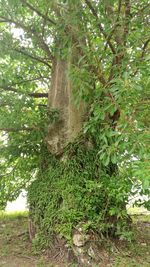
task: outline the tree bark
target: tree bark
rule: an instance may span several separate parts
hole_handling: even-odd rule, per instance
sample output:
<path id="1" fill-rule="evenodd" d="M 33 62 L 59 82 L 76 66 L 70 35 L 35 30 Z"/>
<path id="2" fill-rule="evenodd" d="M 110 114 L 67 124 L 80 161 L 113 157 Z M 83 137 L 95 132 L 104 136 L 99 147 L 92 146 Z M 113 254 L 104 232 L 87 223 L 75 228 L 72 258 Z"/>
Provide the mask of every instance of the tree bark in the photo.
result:
<path id="1" fill-rule="evenodd" d="M 64 60 L 59 58 L 54 60 L 53 63 L 52 79 L 51 86 L 49 91 L 49 95 L 48 102 L 50 108 L 58 110 L 59 114 L 59 120 L 54 123 L 48 127 L 48 135 L 46 139 L 47 141 L 48 147 L 51 152 L 55 154 L 61 154 L 68 143 L 74 140 L 75 137 L 80 133 L 83 123 L 86 112 L 86 106 L 83 102 L 77 107 L 74 102 L 73 86 L 69 77 L 69 73 L 71 66 L 72 58 L 68 56 L 68 59 Z"/>

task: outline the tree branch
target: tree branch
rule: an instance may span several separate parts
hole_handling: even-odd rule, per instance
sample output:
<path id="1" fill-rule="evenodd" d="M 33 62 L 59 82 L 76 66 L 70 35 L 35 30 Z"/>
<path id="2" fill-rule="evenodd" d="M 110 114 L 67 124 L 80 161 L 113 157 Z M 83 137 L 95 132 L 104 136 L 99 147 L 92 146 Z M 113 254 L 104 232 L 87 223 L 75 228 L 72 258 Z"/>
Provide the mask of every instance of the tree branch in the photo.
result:
<path id="1" fill-rule="evenodd" d="M 2 90 L 14 92 L 20 94 L 26 95 L 26 93 L 19 91 L 15 88 L 10 86 L 0 85 L 0 87 Z M 27 97 L 28 96 L 35 98 L 48 98 L 48 93 L 27 93 Z"/>
<path id="2" fill-rule="evenodd" d="M 12 107 L 13 106 L 12 103 L 2 102 L 4 103 L 0 103 L 0 108 L 5 107 L 10 107 L 11 106 Z M 35 104 L 34 106 L 40 107 L 47 108 L 47 105 L 45 104 Z"/>
<path id="3" fill-rule="evenodd" d="M 98 23 L 99 29 L 102 34 L 105 38 L 108 43 L 109 46 L 113 54 L 117 54 L 116 53 L 115 49 L 112 43 L 111 42 L 110 38 L 108 38 L 107 34 L 105 32 L 101 23 L 99 21 Z M 89 8 L 96 19 L 99 20 L 99 18 L 96 11 L 89 0 L 85 0 L 85 2 Z"/>
<path id="4" fill-rule="evenodd" d="M 37 127 L 27 127 L 13 128 L 14 127 L 7 128 L 3 127 L 5 128 L 0 128 L 0 131 L 11 132 L 15 132 L 26 131 L 30 131 L 28 132 L 32 131 L 36 131 L 41 129 Z"/>
<path id="5" fill-rule="evenodd" d="M 114 68 L 115 70 L 117 69 L 119 74 L 120 70 L 120 67 L 123 60 L 125 56 L 125 50 L 128 34 L 129 33 L 130 17 L 131 17 L 130 10 L 131 9 L 130 0 L 124 0 L 125 11 L 124 12 L 124 21 L 123 25 L 119 25 L 119 15 L 121 11 L 121 9 L 122 1 L 120 0 L 118 3 L 118 14 L 116 24 L 118 23 L 118 26 L 120 26 L 120 30 L 119 28 L 117 32 L 116 30 L 116 35 L 115 39 L 117 43 L 118 50 L 112 61 L 112 65 L 109 76 L 108 81 L 108 83 L 110 83 L 114 77 Z"/>
<path id="6" fill-rule="evenodd" d="M 145 54 L 146 50 L 147 47 L 150 41 L 150 38 L 148 39 L 147 40 L 144 44 L 142 48 L 142 51 L 141 58 L 143 58 Z"/>
<path id="7" fill-rule="evenodd" d="M 118 16 L 116 17 L 119 17 L 121 11 L 122 1 L 123 0 L 118 0 Z"/>
<path id="8" fill-rule="evenodd" d="M 49 79 L 49 77 L 44 76 L 46 77 L 42 76 L 39 76 L 41 77 L 37 77 L 25 80 L 25 79 L 22 80 L 18 82 L 14 83 L 12 83 L 9 85 L 7 86 L 11 86 L 20 85 L 20 84 L 29 82 L 36 81 L 43 79 Z"/>
<path id="9" fill-rule="evenodd" d="M 58 24 L 47 16 L 48 15 L 43 14 L 33 6 L 25 0 L 20 0 L 22 3 L 23 4 L 27 6 L 28 8 L 36 13 L 41 17 L 47 21 L 54 25 Z"/>
<path id="10" fill-rule="evenodd" d="M 144 44 L 143 43 L 142 52 L 140 57 L 140 61 L 143 60 L 144 57 L 146 52 L 146 49 L 150 41 L 150 37 L 149 40 L 148 38 Z M 138 69 L 136 69 L 133 74 L 133 77 L 138 73 Z"/>
<path id="11" fill-rule="evenodd" d="M 29 93 L 28 95 L 31 97 L 36 98 L 48 98 L 48 93 Z"/>
<path id="12" fill-rule="evenodd" d="M 4 17 L 2 16 L 0 16 L 0 22 L 3 22 L 15 24 L 17 27 L 21 28 L 29 34 L 32 39 L 33 35 L 35 37 L 38 44 L 41 49 L 44 50 L 48 57 L 48 58 L 52 60 L 53 59 L 53 55 L 51 53 L 51 51 L 50 51 L 48 46 L 44 41 L 41 35 L 39 35 L 36 31 L 36 30 L 31 27 L 29 27 L 25 25 L 21 22 L 19 20 L 19 22 L 13 19 Z"/>
<path id="13" fill-rule="evenodd" d="M 24 50 L 18 49 L 16 48 L 13 50 L 24 55 L 34 60 L 42 63 L 46 65 L 50 68 L 51 68 L 51 65 L 48 63 L 43 59 L 39 57 L 33 55 L 29 53 Z"/>
<path id="14" fill-rule="evenodd" d="M 131 7 L 130 4 L 130 0 L 125 0 L 125 19 L 124 34 L 124 39 L 123 37 L 124 41 L 124 45 L 125 47 L 126 43 L 127 36 L 129 32 L 129 27 L 131 15 L 130 11 Z"/>
<path id="15" fill-rule="evenodd" d="M 118 6 L 117 17 L 115 22 L 110 33 L 109 34 L 107 38 L 106 44 L 104 50 L 106 51 L 108 44 L 109 41 L 111 40 L 112 36 L 117 28 L 117 27 L 121 25 L 119 23 L 120 11 L 121 13 L 122 0 L 118 0 Z"/>

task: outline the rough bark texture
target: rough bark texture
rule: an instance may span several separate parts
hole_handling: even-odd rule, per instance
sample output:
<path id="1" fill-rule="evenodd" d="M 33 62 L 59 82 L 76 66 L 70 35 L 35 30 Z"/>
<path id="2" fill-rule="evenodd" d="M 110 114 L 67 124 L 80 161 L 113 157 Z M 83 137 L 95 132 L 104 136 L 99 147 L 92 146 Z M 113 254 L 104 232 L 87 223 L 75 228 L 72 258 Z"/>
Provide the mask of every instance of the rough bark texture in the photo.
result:
<path id="1" fill-rule="evenodd" d="M 49 151 L 54 154 L 61 154 L 65 146 L 70 142 L 74 140 L 74 139 L 79 133 L 82 127 L 83 122 L 86 111 L 85 103 L 84 105 L 82 102 L 78 108 L 74 103 L 73 90 L 68 74 L 70 69 L 71 59 L 65 60 L 58 59 L 53 62 L 53 67 L 51 87 L 49 93 L 49 105 L 50 109 L 54 109 L 58 110 L 59 114 L 59 121 L 57 121 L 53 124 L 49 125 L 47 140 Z"/>

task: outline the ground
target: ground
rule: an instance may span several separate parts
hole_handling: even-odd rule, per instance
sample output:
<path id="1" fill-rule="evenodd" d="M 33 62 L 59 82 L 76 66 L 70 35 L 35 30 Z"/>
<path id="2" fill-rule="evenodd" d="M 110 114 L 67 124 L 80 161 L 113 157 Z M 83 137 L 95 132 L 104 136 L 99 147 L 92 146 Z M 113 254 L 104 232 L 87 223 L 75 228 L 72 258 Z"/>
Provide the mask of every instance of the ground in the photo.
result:
<path id="1" fill-rule="evenodd" d="M 66 267 L 67 265 L 60 263 L 58 263 L 56 259 L 51 258 L 47 258 L 46 256 L 37 255 L 31 244 L 29 240 L 28 231 L 28 218 L 27 213 L 19 213 L 7 214 L 1 213 L 0 216 L 0 267 Z M 109 267 L 150 267 L 150 255 L 149 251 L 150 239 L 150 215 L 147 214 L 145 215 L 136 214 L 132 215 L 134 225 L 133 229 L 135 238 L 133 242 L 117 241 L 114 242 L 110 241 L 109 252 L 109 259 L 106 260 L 102 259 L 101 263 L 97 266 L 92 267 L 104 267 L 102 266 Z M 71 267 L 75 267 L 77 265 L 68 265 Z M 104 258 L 105 253 L 101 254 Z M 108 256 L 108 250 L 107 253 Z"/>

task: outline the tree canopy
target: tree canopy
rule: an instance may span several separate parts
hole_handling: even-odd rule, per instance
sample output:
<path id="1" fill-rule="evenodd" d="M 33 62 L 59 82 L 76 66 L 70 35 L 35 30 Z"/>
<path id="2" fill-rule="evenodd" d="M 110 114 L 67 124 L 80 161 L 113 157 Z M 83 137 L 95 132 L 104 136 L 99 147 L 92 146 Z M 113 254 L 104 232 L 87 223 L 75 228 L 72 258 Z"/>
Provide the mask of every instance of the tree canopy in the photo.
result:
<path id="1" fill-rule="evenodd" d="M 99 164 L 103 166 L 107 174 L 105 178 L 113 176 L 110 170 L 117 165 L 119 177 L 128 182 L 128 190 L 125 202 L 138 191 L 142 194 L 149 195 L 150 165 L 149 159 L 150 145 L 150 124 L 149 111 L 150 96 L 149 92 L 150 84 L 150 68 L 149 45 L 150 41 L 149 12 L 149 0 L 136 1 L 132 0 L 53 0 L 49 1 L 45 0 L 0 0 L 0 27 L 1 33 L 0 38 L 1 72 L 0 91 L 0 161 L 0 204 L 3 208 L 7 201 L 15 199 L 23 188 L 27 188 L 36 177 L 37 172 L 43 168 L 43 152 L 45 156 L 51 158 L 46 149 L 46 138 L 48 131 L 48 125 L 58 118 L 59 111 L 51 109 L 48 100 L 48 94 L 50 89 L 54 62 L 59 59 L 65 60 L 74 55 L 68 75 L 73 87 L 74 101 L 77 107 L 83 100 L 89 108 L 83 127 L 82 134 L 87 136 L 96 147 L 96 160 L 93 164 Z M 119 190 L 123 192 L 124 183 L 123 181 L 113 194 L 119 195 Z M 89 185 L 91 191 L 94 184 Z M 149 202 L 145 202 L 146 208 Z M 131 192 L 134 185 L 134 192 Z"/>

